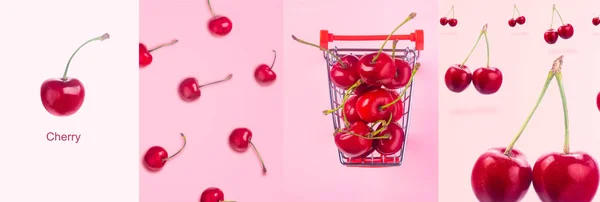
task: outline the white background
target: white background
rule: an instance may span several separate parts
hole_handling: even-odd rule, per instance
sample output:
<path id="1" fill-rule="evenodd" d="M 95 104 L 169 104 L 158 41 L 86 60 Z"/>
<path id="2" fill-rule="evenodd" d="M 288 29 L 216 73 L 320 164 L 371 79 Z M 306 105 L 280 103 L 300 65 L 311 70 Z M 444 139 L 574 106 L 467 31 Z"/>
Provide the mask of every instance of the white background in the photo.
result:
<path id="1" fill-rule="evenodd" d="M 139 201 L 138 177 L 139 161 L 138 138 L 139 131 L 138 110 L 138 0 L 132 0 L 28 0 L 0 1 L 0 10 L 0 82 L 0 153 L 2 160 L 0 171 L 0 201 L 9 202 L 32 201 L 82 202 L 110 201 L 129 202 Z M 86 90 L 86 97 L 83 105 L 77 113 L 69 117 L 56 117 L 49 114 L 42 106 L 40 96 L 40 86 L 45 79 L 60 77 L 71 54 L 78 46 L 87 40 L 108 32 L 112 38 L 103 42 L 96 41 L 83 48 L 73 60 L 68 75 L 80 79 Z M 48 142 L 45 135 L 49 132 L 82 134 L 80 142 Z"/>

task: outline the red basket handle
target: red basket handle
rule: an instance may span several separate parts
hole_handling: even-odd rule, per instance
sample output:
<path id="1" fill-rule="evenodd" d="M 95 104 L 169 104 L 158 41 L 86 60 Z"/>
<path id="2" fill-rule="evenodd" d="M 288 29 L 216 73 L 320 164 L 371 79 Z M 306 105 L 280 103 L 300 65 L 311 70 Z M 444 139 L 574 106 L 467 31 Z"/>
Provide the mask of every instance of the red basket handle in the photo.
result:
<path id="1" fill-rule="evenodd" d="M 388 35 L 335 35 L 331 33 L 327 30 L 320 30 L 320 46 L 326 49 L 329 49 L 328 46 L 329 43 L 335 41 L 370 41 L 383 40 L 387 39 Z M 392 35 L 390 40 L 410 40 L 411 42 L 415 42 L 415 49 L 421 52 L 424 48 L 424 35 L 423 30 L 416 30 L 408 35 Z"/>

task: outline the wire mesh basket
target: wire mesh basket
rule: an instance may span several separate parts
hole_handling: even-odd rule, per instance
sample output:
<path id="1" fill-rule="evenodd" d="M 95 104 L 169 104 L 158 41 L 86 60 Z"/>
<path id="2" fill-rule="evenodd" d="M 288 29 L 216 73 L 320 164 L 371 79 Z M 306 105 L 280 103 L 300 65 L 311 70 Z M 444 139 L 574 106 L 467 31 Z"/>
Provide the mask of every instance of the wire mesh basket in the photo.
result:
<path id="1" fill-rule="evenodd" d="M 341 164 L 347 166 L 376 167 L 400 166 L 404 159 L 404 153 L 406 146 L 406 140 L 408 136 L 412 98 L 414 83 L 414 79 L 407 86 L 408 88 L 403 96 L 402 101 L 404 111 L 402 116 L 398 123 L 404 131 L 404 138 L 402 147 L 400 151 L 393 155 L 382 155 L 375 151 L 365 157 L 358 157 L 352 158 L 345 156 L 342 152 L 338 150 L 339 159 Z M 379 51 L 379 49 L 357 48 L 329 48 L 329 43 L 335 41 L 384 41 L 389 35 L 335 35 L 330 33 L 326 30 L 321 30 L 320 35 L 320 46 L 327 49 L 340 58 L 346 55 L 351 54 L 360 57 L 365 54 L 371 53 Z M 389 40 L 406 40 L 416 43 L 413 48 L 407 47 L 403 49 L 396 49 L 395 57 L 403 60 L 409 63 L 412 70 L 419 57 L 419 53 L 424 49 L 423 30 L 418 30 L 408 35 L 393 35 Z M 324 52 L 324 57 L 327 63 L 327 73 L 329 80 L 329 88 L 331 108 L 334 109 L 340 105 L 346 91 L 336 87 L 332 82 L 329 76 L 329 72 L 337 59 Z M 344 120 L 340 113 L 344 110 L 338 110 L 341 112 L 336 112 L 331 114 L 334 128 L 336 131 L 343 127 Z M 384 52 L 391 53 L 393 49 L 383 49 Z M 395 90 L 399 93 L 404 89 L 400 88 Z"/>

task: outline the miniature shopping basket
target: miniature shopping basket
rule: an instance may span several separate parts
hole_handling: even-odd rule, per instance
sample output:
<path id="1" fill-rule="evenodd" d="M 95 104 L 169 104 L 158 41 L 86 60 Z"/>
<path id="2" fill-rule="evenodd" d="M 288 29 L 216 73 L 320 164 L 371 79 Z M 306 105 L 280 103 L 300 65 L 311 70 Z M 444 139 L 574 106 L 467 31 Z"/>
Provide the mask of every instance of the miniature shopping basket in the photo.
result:
<path id="1" fill-rule="evenodd" d="M 338 150 L 340 163 L 347 166 L 378 167 L 400 166 L 404 159 L 404 153 L 406 146 L 406 140 L 408 133 L 410 118 L 411 105 L 412 101 L 411 96 L 413 94 L 414 80 L 407 85 L 408 89 L 404 95 L 402 101 L 404 108 L 404 112 L 402 117 L 399 121 L 399 125 L 403 128 L 405 136 L 402 148 L 398 153 L 393 155 L 383 156 L 375 151 L 367 157 L 360 157 L 350 158 L 346 156 Z M 378 51 L 380 49 L 350 48 L 340 48 L 336 47 L 329 49 L 329 43 L 336 41 L 384 41 L 389 35 L 335 35 L 325 30 L 320 30 L 320 47 L 327 49 L 340 58 L 348 54 L 352 54 L 361 57 L 362 55 Z M 408 62 L 412 68 L 419 58 L 419 53 L 424 49 L 424 37 L 423 30 L 418 30 L 408 35 L 394 35 L 390 38 L 390 42 L 394 40 L 415 42 L 415 46 L 402 49 L 396 49 L 396 53 L 395 57 L 402 59 Z M 327 70 L 329 81 L 329 87 L 331 107 L 333 109 L 340 105 L 345 92 L 344 90 L 336 87 L 332 82 L 329 76 L 329 72 L 336 61 L 336 59 L 324 52 L 324 56 L 327 63 Z M 343 119 L 339 112 L 332 113 L 333 126 L 336 131 L 343 126 Z M 384 52 L 391 53 L 393 49 L 383 49 Z M 397 89 L 399 94 L 403 89 Z"/>

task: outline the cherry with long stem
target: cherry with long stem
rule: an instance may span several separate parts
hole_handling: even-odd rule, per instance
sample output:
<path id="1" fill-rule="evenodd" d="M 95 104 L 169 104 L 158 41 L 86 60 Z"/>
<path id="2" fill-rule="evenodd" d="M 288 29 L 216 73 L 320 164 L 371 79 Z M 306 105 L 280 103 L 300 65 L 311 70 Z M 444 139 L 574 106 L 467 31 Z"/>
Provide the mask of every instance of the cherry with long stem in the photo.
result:
<path id="1" fill-rule="evenodd" d="M 517 134 L 507 147 L 504 153 L 505 155 L 510 156 L 512 155 L 512 150 L 514 147 L 516 143 L 521 136 L 539 106 L 551 82 L 555 76 L 555 69 L 560 69 L 562 65 L 562 60 L 563 56 L 561 56 L 555 60 L 552 66 L 551 70 L 548 74 L 544 85 L 540 94 L 532 110 L 527 117 L 525 121 L 519 130 Z"/>
<path id="2" fill-rule="evenodd" d="M 452 15 L 451 19 L 452 18 L 454 18 L 454 12 L 455 14 L 454 9 L 455 6 L 453 4 L 452 6 L 448 12 L 445 16 L 446 17 L 448 17 L 451 13 Z"/>
<path id="3" fill-rule="evenodd" d="M 412 82 L 418 70 L 420 69 L 421 63 L 417 62 L 414 66 L 412 71 L 411 73 L 411 77 L 409 78 L 408 85 L 403 88 L 403 89 L 397 98 L 393 101 L 387 104 L 380 107 L 381 110 L 385 109 L 393 105 L 402 100 L 407 90 L 412 86 Z"/>
<path id="4" fill-rule="evenodd" d="M 165 47 L 173 45 L 179 42 L 179 40 L 177 39 L 173 39 L 175 40 L 170 41 L 172 42 L 161 44 L 149 50 L 148 51 L 148 52 L 152 52 L 162 48 Z"/>
<path id="5" fill-rule="evenodd" d="M 183 151 L 183 150 L 186 146 L 187 142 L 187 138 L 186 137 L 183 133 L 180 133 L 180 134 L 183 139 L 183 144 L 182 146 L 177 152 L 166 158 L 162 159 L 163 162 L 171 159 L 176 156 Z"/>
<path id="6" fill-rule="evenodd" d="M 106 33 L 102 35 L 101 36 L 90 39 L 78 47 L 72 54 L 67 63 L 63 74 L 62 79 L 64 81 L 68 80 L 67 75 L 70 65 L 71 62 L 74 57 L 82 47 L 83 47 L 89 43 L 93 42 L 94 41 L 102 41 L 106 40 L 110 38 L 110 34 Z"/>
<path id="7" fill-rule="evenodd" d="M 385 47 L 386 43 L 388 42 L 395 32 L 405 24 L 416 17 L 417 13 L 413 12 L 414 13 L 409 14 L 409 16 L 400 24 L 389 34 L 383 43 L 378 52 L 377 55 L 374 56 L 371 62 L 371 63 L 375 63 Z"/>
<path id="8" fill-rule="evenodd" d="M 483 36 L 486 35 L 488 25 L 486 24 L 481 30 L 477 40 L 476 41 L 475 45 L 474 45 L 467 56 L 461 64 L 460 66 L 461 68 L 465 66 L 464 65 L 468 60 L 473 53 L 476 48 L 477 48 L 478 44 Z M 488 56 L 488 67 L 489 65 L 489 55 Z M 489 50 L 488 53 L 489 54 Z"/>
<path id="9" fill-rule="evenodd" d="M 554 66 L 552 70 L 555 74 L 555 78 L 557 82 L 560 93 L 563 111 L 564 119 L 564 140 L 563 153 L 565 154 L 569 154 L 570 150 L 570 142 L 569 129 L 569 125 L 568 110 L 566 97 L 563 83 L 562 78 L 562 57 L 561 55 L 560 60 L 561 60 L 559 64 Z"/>
<path id="10" fill-rule="evenodd" d="M 224 79 L 219 80 L 203 84 L 199 85 L 198 84 L 198 88 L 199 88 L 215 84 L 227 81 L 231 79 L 233 75 L 232 74 L 228 74 Z"/>

